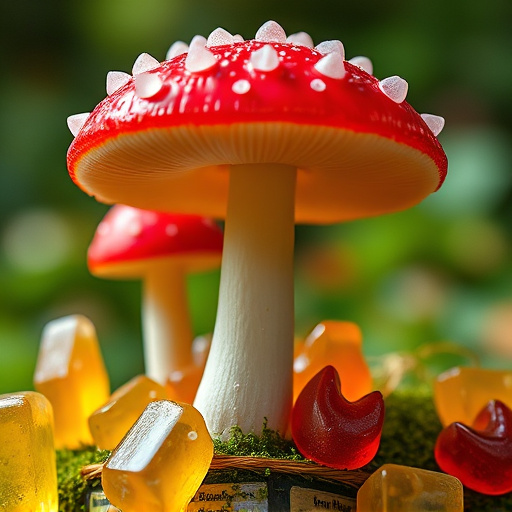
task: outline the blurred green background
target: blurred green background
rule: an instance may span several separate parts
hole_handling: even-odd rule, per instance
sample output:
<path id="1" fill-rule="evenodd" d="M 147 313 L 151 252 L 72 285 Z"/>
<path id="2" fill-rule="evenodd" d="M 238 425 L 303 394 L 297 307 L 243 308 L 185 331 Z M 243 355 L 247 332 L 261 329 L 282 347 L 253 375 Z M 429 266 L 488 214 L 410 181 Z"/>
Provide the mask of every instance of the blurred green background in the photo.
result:
<path id="1" fill-rule="evenodd" d="M 0 12 L 0 393 L 32 388 L 32 378 L 42 329 L 49 320 L 79 312 L 94 321 L 114 388 L 142 371 L 139 282 L 103 281 L 88 275 L 85 252 L 99 222 L 108 208 L 83 194 L 69 179 L 66 168 L 66 150 L 72 138 L 65 123 L 68 115 L 91 110 L 105 95 L 105 75 L 110 70 L 130 71 L 133 61 L 143 50 L 162 60 L 175 39 L 189 41 L 197 32 L 206 36 L 219 26 L 250 39 L 263 22 L 274 18 L 290 33 L 306 30 L 317 44 L 325 39 L 342 39 L 348 58 L 364 54 L 372 59 L 377 78 L 398 74 L 409 82 L 408 100 L 418 111 L 443 115 L 448 122 L 440 137 L 449 159 L 449 174 L 444 187 L 417 207 L 403 213 L 336 226 L 301 226 L 297 228 L 296 284 L 296 331 L 301 337 L 322 319 L 343 319 L 358 322 L 364 334 L 364 350 L 370 357 L 397 351 L 409 353 L 432 343 L 449 341 L 469 348 L 479 355 L 486 366 L 512 367 L 512 149 L 511 145 L 512 115 L 512 1 L 432 0 L 425 2 L 394 0 L 389 2 L 329 0 L 281 2 L 266 0 L 251 2 L 227 0 L 45 0 L 2 0 Z M 213 330 L 219 274 L 190 277 L 190 298 L 195 331 L 200 334 Z"/>

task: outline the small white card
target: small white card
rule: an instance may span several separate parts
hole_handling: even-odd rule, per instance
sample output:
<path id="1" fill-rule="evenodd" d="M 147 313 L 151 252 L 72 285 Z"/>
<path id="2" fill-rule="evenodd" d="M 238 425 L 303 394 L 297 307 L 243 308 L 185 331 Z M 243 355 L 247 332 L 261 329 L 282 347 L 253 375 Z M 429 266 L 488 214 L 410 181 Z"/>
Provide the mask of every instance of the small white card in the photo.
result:
<path id="1" fill-rule="evenodd" d="M 254 483 L 227 483 L 202 485 L 197 492 L 187 508 L 187 512 L 268 512 L 268 493 L 267 484 L 263 482 L 258 482 Z"/>
<path id="2" fill-rule="evenodd" d="M 355 512 L 356 508 L 356 499 L 350 498 L 332 493 L 294 486 L 290 491 L 290 512 L 320 512 L 324 511 L 339 512 Z"/>

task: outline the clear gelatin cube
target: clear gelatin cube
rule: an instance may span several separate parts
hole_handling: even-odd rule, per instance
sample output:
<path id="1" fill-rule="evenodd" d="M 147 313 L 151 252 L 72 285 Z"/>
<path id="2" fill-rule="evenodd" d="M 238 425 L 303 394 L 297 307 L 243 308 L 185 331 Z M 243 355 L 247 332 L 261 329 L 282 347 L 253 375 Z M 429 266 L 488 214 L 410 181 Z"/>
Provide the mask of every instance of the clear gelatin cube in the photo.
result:
<path id="1" fill-rule="evenodd" d="M 56 469 L 56 460 L 53 433 L 53 419 L 51 403 L 42 395 L 35 392 L 22 392 L 12 394 L 0 395 L 0 511 L 5 512 L 58 512 L 58 495 Z"/>
<path id="2" fill-rule="evenodd" d="M 73 315 L 55 320 L 47 324 L 43 331 L 34 379 L 35 388 L 49 399 L 53 407 L 55 423 L 55 443 L 57 448 L 78 448 L 84 444 L 89 445 L 93 443 L 88 424 L 88 417 L 109 399 L 110 393 L 109 380 L 100 350 L 94 326 L 85 316 Z"/>
<path id="3" fill-rule="evenodd" d="M 89 427 L 95 443 L 98 448 L 104 450 L 113 450 L 136 421 L 150 402 L 167 398 L 166 388 L 144 375 L 140 375 L 135 377 L 115 391 L 108 402 L 93 413 L 89 418 Z"/>
<path id="4" fill-rule="evenodd" d="M 372 474 L 359 489 L 357 496 L 357 512 L 427 512 L 431 511 L 448 512 L 463 512 L 463 486 L 458 479 L 446 474 L 417 468 L 392 464 L 385 464 Z"/>
<path id="5" fill-rule="evenodd" d="M 186 509 L 209 469 L 213 455 L 213 443 L 201 414 L 191 405 L 164 400 L 150 403 L 137 421 L 111 455 L 104 466 L 102 474 L 102 483 L 105 494 L 111 503 L 125 512 L 178 512 Z"/>

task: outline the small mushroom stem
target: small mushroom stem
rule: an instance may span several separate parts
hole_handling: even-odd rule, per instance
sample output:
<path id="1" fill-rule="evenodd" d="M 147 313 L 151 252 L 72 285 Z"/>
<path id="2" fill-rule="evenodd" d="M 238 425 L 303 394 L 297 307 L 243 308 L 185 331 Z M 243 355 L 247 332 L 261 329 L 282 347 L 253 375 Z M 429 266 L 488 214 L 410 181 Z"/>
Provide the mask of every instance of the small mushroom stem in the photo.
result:
<path id="1" fill-rule="evenodd" d="M 266 417 L 268 427 L 285 434 L 292 403 L 292 380 L 294 313 L 293 261 L 294 243 L 294 212 L 296 168 L 284 165 L 249 164 L 233 166 L 230 173 L 229 199 L 226 220 L 217 317 L 209 356 L 194 404 L 203 415 L 211 435 L 229 435 L 229 428 L 237 424 L 244 432 L 260 432 Z"/>
<path id="2" fill-rule="evenodd" d="M 191 346 L 192 342 L 192 334 L 186 289 L 186 281 L 183 269 L 178 265 L 171 265 L 167 263 L 163 263 L 154 267 L 146 276 L 144 281 L 142 307 L 144 348 L 145 367 L 147 376 L 164 385 L 170 372 L 180 370 L 192 364 Z"/>

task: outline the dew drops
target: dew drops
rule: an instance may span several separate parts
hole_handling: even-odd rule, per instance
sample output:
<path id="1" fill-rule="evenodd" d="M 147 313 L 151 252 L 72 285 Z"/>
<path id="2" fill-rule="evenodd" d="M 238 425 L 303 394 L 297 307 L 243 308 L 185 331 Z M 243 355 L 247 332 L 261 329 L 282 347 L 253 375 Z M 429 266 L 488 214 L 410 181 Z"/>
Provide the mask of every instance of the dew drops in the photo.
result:
<path id="1" fill-rule="evenodd" d="M 138 56 L 133 65 L 132 70 L 133 75 L 135 75 L 149 71 L 154 69 L 160 66 L 159 61 L 147 53 L 143 53 Z"/>
<path id="2" fill-rule="evenodd" d="M 162 89 L 163 83 L 161 79 L 156 74 L 152 73 L 141 73 L 134 76 L 135 84 L 135 92 L 137 96 L 144 99 L 146 98 L 150 98 L 155 95 Z"/>
<path id="3" fill-rule="evenodd" d="M 336 52 L 332 52 L 321 58 L 314 66 L 317 71 L 325 76 L 335 79 L 342 79 L 345 75 L 345 70 L 343 58 L 340 54 Z"/>
<path id="4" fill-rule="evenodd" d="M 80 113 L 72 115 L 67 118 L 67 124 L 69 129 L 74 137 L 76 137 L 85 123 L 91 113 Z"/>
<path id="5" fill-rule="evenodd" d="M 212 52 L 205 47 L 206 39 L 201 36 L 196 36 L 192 39 L 185 63 L 185 68 L 191 72 L 199 72 L 207 70 L 213 67 L 218 62 Z"/>
<path id="6" fill-rule="evenodd" d="M 325 55 L 335 52 L 340 54 L 343 60 L 345 57 L 345 52 L 344 47 L 342 42 L 338 40 L 330 40 L 322 42 L 315 47 L 315 49 L 322 54 Z"/>
<path id="7" fill-rule="evenodd" d="M 189 48 L 189 47 L 185 42 L 181 41 L 175 41 L 170 47 L 166 55 L 166 60 L 170 60 L 177 56 L 181 55 L 188 52 Z"/>
<path id="8" fill-rule="evenodd" d="M 371 75 L 373 74 L 373 65 L 371 61 L 368 57 L 362 56 L 357 56 L 350 59 L 349 62 L 354 65 L 358 67 L 366 72 Z"/>
<path id="9" fill-rule="evenodd" d="M 214 46 L 227 45 L 233 44 L 234 40 L 233 36 L 229 32 L 224 29 L 219 27 L 212 32 L 209 36 L 207 40 L 206 46 L 210 47 Z"/>
<path id="10" fill-rule="evenodd" d="M 320 79 L 313 79 L 310 83 L 310 87 L 314 90 L 318 92 L 321 92 L 325 90 L 326 88 L 326 84 Z"/>
<path id="11" fill-rule="evenodd" d="M 312 49 L 314 47 L 314 43 L 310 35 L 305 32 L 298 32 L 291 35 L 287 37 L 286 42 L 307 47 Z"/>
<path id="12" fill-rule="evenodd" d="M 111 95 L 127 83 L 131 79 L 131 75 L 127 73 L 119 71 L 111 71 L 107 73 L 106 82 L 106 91 L 109 96 Z"/>
<path id="13" fill-rule="evenodd" d="M 241 94 L 239 95 L 245 94 L 250 91 L 251 86 L 250 82 L 248 80 L 242 79 L 233 83 L 232 87 L 232 91 L 237 94 Z"/>
<path id="14" fill-rule="evenodd" d="M 250 61 L 254 69 L 258 71 L 262 71 L 266 72 L 271 71 L 275 69 L 279 66 L 279 57 L 277 51 L 270 45 L 266 45 L 259 49 L 255 51 L 251 54 Z"/>
<path id="15" fill-rule="evenodd" d="M 379 82 L 379 86 L 384 94 L 397 103 L 402 103 L 405 99 L 407 94 L 408 88 L 408 84 L 405 80 L 398 76 L 394 76 L 383 79 Z"/>
<path id="16" fill-rule="evenodd" d="M 149 398 L 153 400 L 153 399 L 157 398 L 157 392 L 154 390 L 150 390 L 148 394 Z"/>
<path id="17" fill-rule="evenodd" d="M 244 38 L 239 34 L 237 34 L 233 36 L 234 43 L 235 42 L 243 42 L 244 40 Z"/>
<path id="18" fill-rule="evenodd" d="M 431 114 L 424 113 L 420 115 L 424 121 L 435 136 L 439 135 L 443 128 L 445 124 L 445 120 L 443 117 Z"/>
<path id="19" fill-rule="evenodd" d="M 188 435 L 189 440 L 194 441 L 198 439 L 198 434 L 197 432 L 192 430 L 192 431 L 189 432 Z"/>
<path id="20" fill-rule="evenodd" d="M 283 28 L 279 24 L 274 21 L 266 21 L 258 30 L 255 36 L 256 41 L 269 42 L 277 42 L 282 43 L 286 42 L 286 34 Z"/>

